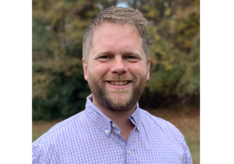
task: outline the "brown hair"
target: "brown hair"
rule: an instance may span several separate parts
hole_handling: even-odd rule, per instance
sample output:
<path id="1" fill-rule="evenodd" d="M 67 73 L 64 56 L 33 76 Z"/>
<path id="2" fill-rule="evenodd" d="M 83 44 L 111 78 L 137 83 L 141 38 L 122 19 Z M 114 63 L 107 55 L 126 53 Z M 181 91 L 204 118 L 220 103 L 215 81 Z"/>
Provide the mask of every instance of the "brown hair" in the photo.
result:
<path id="1" fill-rule="evenodd" d="M 87 63 L 89 53 L 92 48 L 92 40 L 94 29 L 104 21 L 125 24 L 129 24 L 135 27 L 138 31 L 142 39 L 142 46 L 145 53 L 147 60 L 149 57 L 149 49 L 148 51 L 149 40 L 148 35 L 146 29 L 146 25 L 148 22 L 146 18 L 144 18 L 141 12 L 137 10 L 131 8 L 115 7 L 109 7 L 97 14 L 86 29 L 83 40 L 83 59 L 84 57 Z"/>

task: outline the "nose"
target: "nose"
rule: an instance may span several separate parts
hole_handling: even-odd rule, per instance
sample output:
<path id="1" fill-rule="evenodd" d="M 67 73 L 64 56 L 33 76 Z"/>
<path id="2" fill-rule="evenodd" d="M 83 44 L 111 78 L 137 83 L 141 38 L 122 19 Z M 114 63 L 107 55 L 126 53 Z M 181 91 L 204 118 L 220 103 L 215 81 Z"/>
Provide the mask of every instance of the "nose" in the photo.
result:
<path id="1" fill-rule="evenodd" d="M 127 69 L 126 64 L 122 58 L 115 58 L 115 61 L 114 59 L 113 64 L 111 68 L 111 72 L 116 74 L 120 74 L 118 75 L 125 73 L 126 73 Z"/>

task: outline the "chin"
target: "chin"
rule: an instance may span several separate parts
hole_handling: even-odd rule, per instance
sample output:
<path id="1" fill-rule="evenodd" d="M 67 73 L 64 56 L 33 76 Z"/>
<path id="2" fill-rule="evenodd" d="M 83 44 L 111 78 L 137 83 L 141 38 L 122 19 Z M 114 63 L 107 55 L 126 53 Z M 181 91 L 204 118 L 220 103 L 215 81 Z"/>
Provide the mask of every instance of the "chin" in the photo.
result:
<path id="1" fill-rule="evenodd" d="M 105 96 L 105 102 L 106 108 L 112 111 L 128 111 L 132 109 L 133 107 L 134 109 L 134 107 L 137 102 L 134 101 L 132 94 L 128 94 L 116 93 L 113 95 Z"/>

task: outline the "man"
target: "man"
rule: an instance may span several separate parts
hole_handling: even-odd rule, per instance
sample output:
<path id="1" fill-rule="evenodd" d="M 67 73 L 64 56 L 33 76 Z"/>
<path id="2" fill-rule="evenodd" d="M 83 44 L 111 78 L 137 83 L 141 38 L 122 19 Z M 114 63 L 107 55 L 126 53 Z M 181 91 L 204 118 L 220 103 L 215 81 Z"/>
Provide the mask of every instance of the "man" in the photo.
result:
<path id="1" fill-rule="evenodd" d="M 87 97 L 86 109 L 70 118 L 54 126 L 46 133 L 33 143 L 33 163 L 109 163 L 107 164 L 117 163 L 192 163 L 191 156 L 183 136 L 178 129 L 168 122 L 162 119 L 158 118 L 139 108 L 138 101 L 144 89 L 146 82 L 149 78 L 150 63 L 148 47 L 149 43 L 145 26 L 147 21 L 139 11 L 129 8 L 120 8 L 112 7 L 104 10 L 95 17 L 86 30 L 83 42 L 83 60 L 84 77 L 87 81 L 90 87 L 92 94 Z"/>

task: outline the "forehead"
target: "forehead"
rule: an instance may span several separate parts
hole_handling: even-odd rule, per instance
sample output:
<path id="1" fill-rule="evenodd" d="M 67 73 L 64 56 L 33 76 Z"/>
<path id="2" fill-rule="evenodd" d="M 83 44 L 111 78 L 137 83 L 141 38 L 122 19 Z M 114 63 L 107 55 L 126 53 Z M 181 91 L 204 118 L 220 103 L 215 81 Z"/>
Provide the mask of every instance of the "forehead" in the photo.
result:
<path id="1" fill-rule="evenodd" d="M 104 21 L 96 27 L 93 32 L 93 37 L 94 35 L 98 35 L 101 34 L 103 36 L 116 34 L 116 32 L 120 32 L 118 34 L 126 33 L 138 35 L 140 37 L 138 30 L 133 25 L 126 23 L 118 22 L 114 22 Z"/>
<path id="2" fill-rule="evenodd" d="M 94 29 L 93 33 L 92 44 L 94 49 L 97 46 L 106 46 L 110 45 L 113 48 L 117 46 L 124 48 L 124 47 L 128 46 L 132 48 L 141 48 L 142 50 L 142 40 L 140 35 L 137 29 L 133 25 L 129 24 L 118 23 L 114 22 L 110 22 L 104 21 Z"/>

